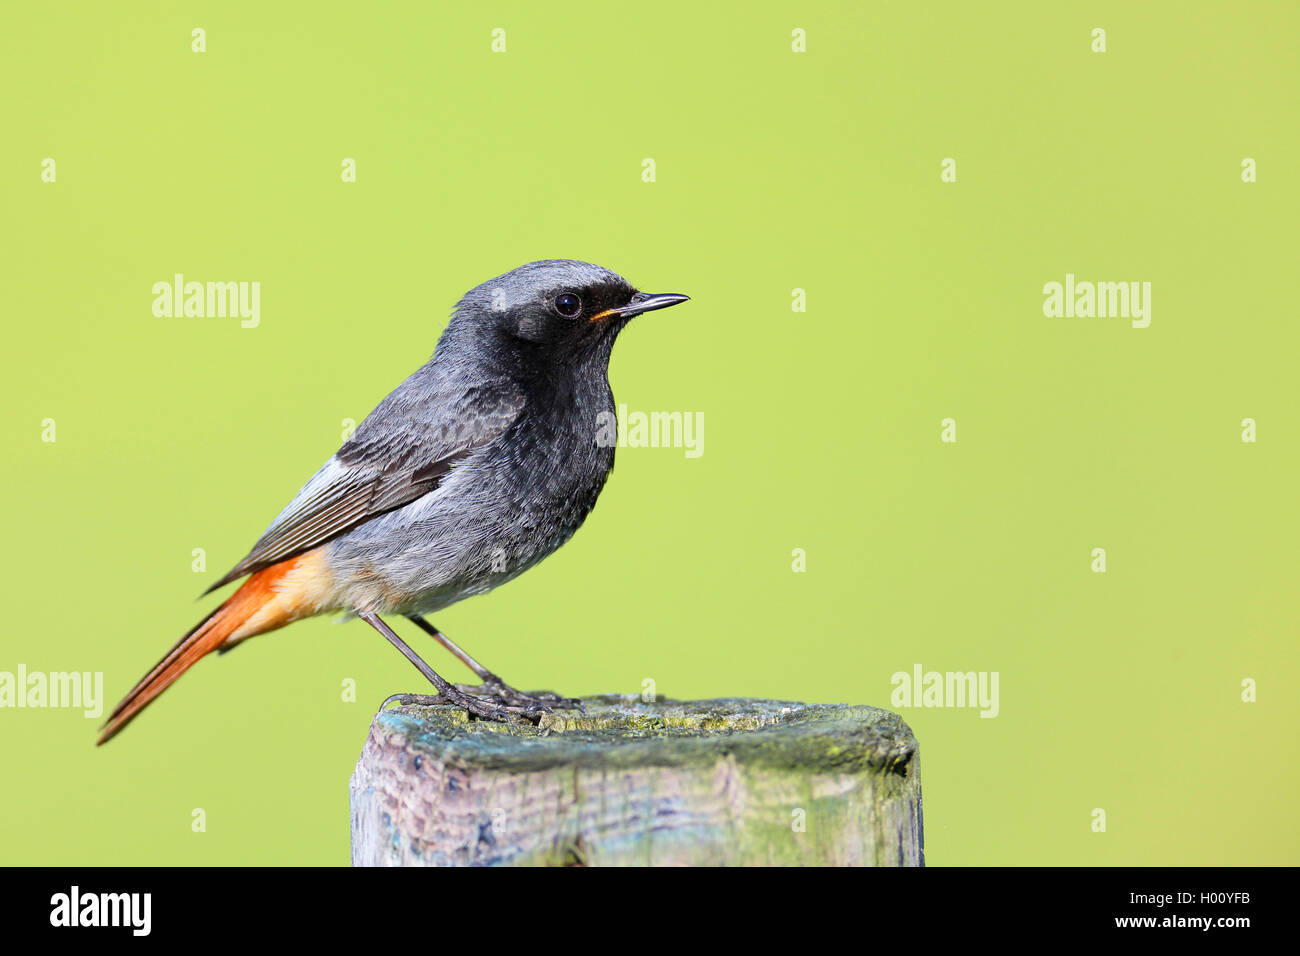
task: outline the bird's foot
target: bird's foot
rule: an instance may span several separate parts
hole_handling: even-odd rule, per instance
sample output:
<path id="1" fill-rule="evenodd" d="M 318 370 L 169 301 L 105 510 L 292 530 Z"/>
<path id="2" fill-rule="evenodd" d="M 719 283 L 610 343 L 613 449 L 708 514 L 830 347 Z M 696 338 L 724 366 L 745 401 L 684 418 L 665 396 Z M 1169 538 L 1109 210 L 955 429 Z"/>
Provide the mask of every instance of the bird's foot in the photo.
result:
<path id="1" fill-rule="evenodd" d="M 431 706 L 448 705 L 451 701 L 439 694 L 429 695 L 409 693 L 399 693 L 390 696 L 382 702 L 379 709 L 384 710 L 393 704 L 404 705 Z"/>
<path id="2" fill-rule="evenodd" d="M 585 709 L 580 699 L 563 697 L 550 691 L 537 691 L 530 694 L 515 689 L 490 673 L 481 688 L 491 698 L 508 705 L 537 708 L 542 712 L 551 712 L 555 709 L 573 710 L 585 715 Z"/>
<path id="3" fill-rule="evenodd" d="M 405 705 L 412 704 L 420 706 L 455 706 L 480 719 L 509 723 L 522 720 L 537 725 L 544 714 L 552 712 L 553 705 L 566 708 L 572 705 L 582 708 L 579 702 L 548 694 L 535 696 L 524 694 L 499 682 L 465 689 L 454 685 L 435 695 L 410 694 L 398 694 L 388 697 L 381 706 L 381 710 L 394 702 Z M 478 696 L 466 690 L 485 692 L 483 696 Z"/>

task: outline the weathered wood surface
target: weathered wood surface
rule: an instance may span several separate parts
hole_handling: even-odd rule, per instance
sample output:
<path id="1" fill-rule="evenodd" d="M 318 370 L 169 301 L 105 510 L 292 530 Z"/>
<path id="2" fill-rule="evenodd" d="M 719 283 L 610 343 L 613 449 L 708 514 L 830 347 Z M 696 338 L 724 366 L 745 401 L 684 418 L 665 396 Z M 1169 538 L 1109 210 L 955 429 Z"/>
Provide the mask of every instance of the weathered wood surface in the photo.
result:
<path id="1" fill-rule="evenodd" d="M 873 707 L 742 699 L 644 702 L 633 696 L 608 695 L 584 699 L 587 715 L 556 711 L 536 726 L 473 721 L 453 707 L 401 705 L 377 713 L 351 780 L 352 863 L 358 865 L 918 865 L 924 862 L 918 744 L 899 716 Z"/>

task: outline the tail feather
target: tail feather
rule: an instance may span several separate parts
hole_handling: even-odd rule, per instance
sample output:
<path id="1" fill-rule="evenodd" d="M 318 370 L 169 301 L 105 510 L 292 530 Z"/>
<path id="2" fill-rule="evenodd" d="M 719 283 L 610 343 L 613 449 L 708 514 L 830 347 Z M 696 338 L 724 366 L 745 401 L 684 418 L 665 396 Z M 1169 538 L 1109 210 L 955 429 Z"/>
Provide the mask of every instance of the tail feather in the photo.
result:
<path id="1" fill-rule="evenodd" d="M 101 729 L 96 745 L 101 745 L 116 735 L 149 704 L 203 657 L 225 645 L 272 630 L 321 610 L 320 587 L 314 552 L 309 552 L 256 572 L 228 599 L 179 640 L 157 664 L 143 677 L 111 712 Z M 284 579 L 289 572 L 303 565 L 308 576 L 298 575 L 291 586 Z"/>

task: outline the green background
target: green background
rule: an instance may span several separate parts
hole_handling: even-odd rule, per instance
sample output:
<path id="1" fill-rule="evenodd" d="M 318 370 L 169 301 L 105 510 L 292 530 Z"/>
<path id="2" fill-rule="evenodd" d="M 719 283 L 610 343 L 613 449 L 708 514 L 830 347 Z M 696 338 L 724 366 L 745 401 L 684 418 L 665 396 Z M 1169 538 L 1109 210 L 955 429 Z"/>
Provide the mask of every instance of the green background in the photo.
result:
<path id="1" fill-rule="evenodd" d="M 430 354 L 453 303 L 468 288 L 533 258 L 597 260 L 646 290 L 689 292 L 692 304 L 636 320 L 613 353 L 615 398 L 635 410 L 703 411 L 705 453 L 626 448 L 593 516 L 568 546 L 516 582 L 434 616 L 440 627 L 515 684 L 579 693 L 638 692 L 647 678 L 670 697 L 748 695 L 888 705 L 896 670 L 999 671 L 1000 715 L 989 721 L 970 709 L 903 709 L 921 742 L 930 864 L 1297 864 L 1296 418 L 1297 14 L 1295 4 L 649 4 L 281 5 L 220 3 L 7 5 L 0 21 L 4 458 L 6 612 L 0 669 L 104 671 L 108 707 L 214 602 L 192 597 L 236 561 L 357 419 Z M 0 710 L 0 856 L 6 864 L 339 864 L 348 861 L 347 781 L 374 709 L 391 692 L 420 689 L 418 674 L 365 625 L 314 619 L 203 662 L 112 745 L 93 748 L 95 723 L 73 710 Z M 154 318 L 151 285 L 177 272 L 198 280 L 261 281 L 261 327 L 231 319 Z M 1152 282 L 1152 323 L 1043 317 L 1042 285 L 1078 278 Z M 470 675 L 416 632 L 411 643 L 460 681 Z M 207 53 L 191 53 L 191 28 L 207 29 Z M 1258 183 L 1241 182 L 1242 158 L 1258 160 Z M 358 182 L 340 182 L 342 158 L 357 159 Z M 507 53 L 490 52 L 492 28 L 507 29 Z M 1106 28 L 1108 52 L 1090 52 L 1092 28 Z M 1107 549 L 1108 572 L 1091 573 L 1092 548 Z M 939 181 L 943 158 L 957 159 L 957 183 Z M 957 444 L 939 442 L 945 417 L 957 420 Z M 1244 417 L 1258 421 L 1258 443 L 1240 441 Z M 807 30 L 807 53 L 790 51 L 792 28 Z M 57 160 L 57 183 L 40 182 L 43 158 Z M 1258 681 L 1258 702 L 1241 702 L 1242 679 Z M 642 158 L 657 160 L 657 182 L 641 181 Z M 57 442 L 41 442 L 42 419 L 57 420 Z M 807 290 L 807 312 L 791 312 L 793 288 Z M 1091 831 L 1093 807 L 1107 811 L 1106 833 Z M 207 574 L 190 570 L 197 547 L 207 549 Z M 792 572 L 792 549 L 806 549 L 807 572 Z"/>

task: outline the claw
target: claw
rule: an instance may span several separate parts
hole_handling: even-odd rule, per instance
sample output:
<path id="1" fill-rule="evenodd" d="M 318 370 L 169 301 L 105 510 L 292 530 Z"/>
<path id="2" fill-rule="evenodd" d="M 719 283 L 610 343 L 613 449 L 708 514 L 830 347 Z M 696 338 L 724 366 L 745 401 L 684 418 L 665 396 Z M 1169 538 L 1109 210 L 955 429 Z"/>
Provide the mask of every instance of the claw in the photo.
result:
<path id="1" fill-rule="evenodd" d="M 493 677 L 482 685 L 484 689 L 490 690 L 492 694 L 507 703 L 531 709 L 535 708 L 542 713 L 552 713 L 554 708 L 566 710 L 576 710 L 581 713 L 586 713 L 580 700 L 573 698 L 567 698 L 550 691 L 541 691 L 530 693 L 519 691 L 497 678 Z"/>
<path id="2" fill-rule="evenodd" d="M 425 706 L 445 705 L 449 702 L 441 695 L 424 695 L 408 693 L 399 693 L 390 696 L 381 703 L 380 710 L 384 710 L 391 704 L 395 702 L 402 705 L 407 705 L 411 704 Z"/>
<path id="3" fill-rule="evenodd" d="M 518 717 L 535 725 L 539 724 L 543 715 L 553 713 L 553 708 L 572 710 L 585 714 L 585 709 L 578 699 L 561 697 L 551 692 L 524 693 L 516 690 L 498 679 L 476 687 L 450 686 L 450 693 L 427 695 L 404 693 L 392 695 L 382 703 L 381 711 L 393 703 L 427 706 L 455 706 L 480 719 L 508 723 Z"/>

